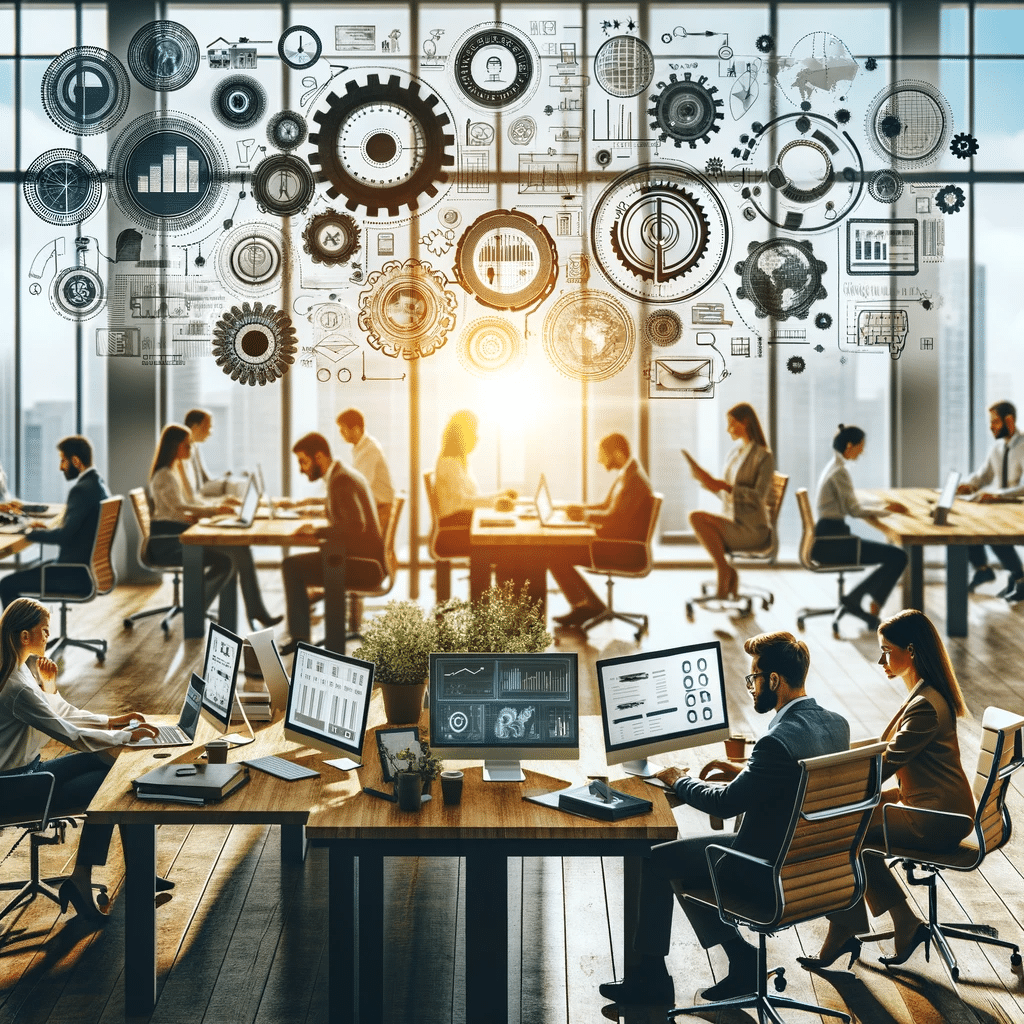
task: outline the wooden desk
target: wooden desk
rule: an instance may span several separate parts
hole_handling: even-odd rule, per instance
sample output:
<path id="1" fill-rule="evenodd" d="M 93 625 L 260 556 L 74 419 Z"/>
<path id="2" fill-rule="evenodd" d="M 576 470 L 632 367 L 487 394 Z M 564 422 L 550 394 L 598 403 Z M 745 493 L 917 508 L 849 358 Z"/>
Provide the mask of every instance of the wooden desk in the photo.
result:
<path id="1" fill-rule="evenodd" d="M 947 636 L 964 637 L 968 635 L 967 599 L 968 571 L 967 547 L 978 544 L 1010 544 L 1024 542 L 1024 505 L 1010 502 L 982 503 L 957 499 L 950 511 L 945 526 L 932 523 L 931 510 L 938 498 L 937 491 L 927 488 L 874 489 L 871 493 L 884 502 L 899 501 L 908 507 L 908 514 L 895 514 L 866 520 L 884 534 L 890 542 L 904 547 L 909 557 L 908 573 L 904 581 L 904 606 L 920 609 L 924 607 L 923 573 L 923 554 L 925 545 L 945 545 L 947 553 L 946 599 L 947 607 Z"/>
<path id="2" fill-rule="evenodd" d="M 528 582 L 531 597 L 541 599 L 541 617 L 546 616 L 546 572 L 549 561 L 560 549 L 587 547 L 596 535 L 593 527 L 584 523 L 572 528 L 544 528 L 538 518 L 524 518 L 512 513 L 504 514 L 488 509 L 476 509 L 473 516 L 470 539 L 471 582 L 471 600 L 476 600 L 482 595 L 475 580 L 489 579 L 491 565 L 495 566 L 498 583 L 512 580 L 518 590 Z M 487 521 L 511 521 L 511 525 L 489 526 L 482 525 Z"/>
<path id="3" fill-rule="evenodd" d="M 0 534 L 0 559 L 6 558 L 23 550 L 35 542 L 29 540 L 25 535 L 17 533 L 11 533 L 9 534 Z"/>

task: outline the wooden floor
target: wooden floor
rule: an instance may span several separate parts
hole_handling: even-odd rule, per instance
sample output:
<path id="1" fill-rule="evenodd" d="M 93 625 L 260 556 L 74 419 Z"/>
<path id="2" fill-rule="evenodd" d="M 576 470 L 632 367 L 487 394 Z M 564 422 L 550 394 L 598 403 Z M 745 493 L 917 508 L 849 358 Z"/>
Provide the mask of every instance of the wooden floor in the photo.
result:
<path id="1" fill-rule="evenodd" d="M 177 882 L 173 900 L 158 911 L 160 995 L 152 1022 L 191 1024 L 312 1024 L 326 1020 L 326 850 L 312 849 L 302 868 L 282 867 L 275 827 L 161 827 L 158 849 L 160 871 Z M 523 1024 L 579 1024 L 618 1017 L 598 995 L 597 984 L 615 978 L 622 966 L 621 867 L 615 859 L 521 859 L 509 863 L 513 946 L 510 1003 Z M 1002 954 L 985 952 L 973 943 L 956 943 L 962 974 L 956 984 L 935 956 L 928 964 L 920 950 L 903 970 L 884 971 L 874 958 L 890 949 L 869 946 L 853 971 L 803 972 L 793 957 L 816 950 L 825 929 L 817 922 L 785 931 L 769 941 L 771 961 L 787 966 L 788 995 L 844 1009 L 865 1024 L 951 1021 L 984 1024 L 1024 1021 L 1024 983 Z M 111 921 L 102 933 L 88 935 L 46 900 L 0 921 L 0 1023 L 117 1022 L 123 1019 L 123 910 L 116 899 L 124 875 L 116 835 L 108 864 L 97 873 L 116 897 Z M 429 1024 L 465 1021 L 462 888 L 459 860 L 411 859 L 389 862 L 387 932 L 388 1020 Z M 155 617 L 123 632 L 123 615 L 170 596 L 165 588 L 124 588 L 71 614 L 73 634 L 109 637 L 112 650 L 103 668 L 82 651 L 68 654 L 61 685 L 69 701 L 97 711 L 177 712 L 187 672 L 201 655 L 202 640 L 182 641 L 180 618 L 166 640 Z M 734 726 L 758 736 L 767 722 L 751 711 L 740 677 L 748 668 L 742 640 L 763 630 L 794 629 L 796 608 L 830 601 L 834 580 L 787 569 L 747 574 L 775 591 L 775 605 L 744 620 L 697 609 L 695 623 L 686 623 L 683 605 L 704 574 L 689 570 L 668 570 L 616 586 L 616 603 L 624 608 L 655 609 L 643 649 L 654 650 L 718 636 L 722 641 Z M 994 596 L 974 595 L 970 604 L 970 638 L 950 643 L 951 654 L 974 717 L 960 726 L 964 761 L 972 769 L 977 755 L 981 714 L 988 704 L 1024 710 L 1024 608 L 1012 609 Z M 813 657 L 808 689 L 823 703 L 849 717 L 854 736 L 876 735 L 902 700 L 901 685 L 888 682 L 876 665 L 876 639 L 851 623 L 840 640 L 832 639 L 827 618 L 810 620 L 806 635 Z M 1024 939 L 1024 842 L 1012 842 L 975 873 L 951 877 L 951 891 L 939 887 L 944 919 L 992 923 L 1006 936 Z M 722 974 L 720 951 L 702 952 L 677 911 L 670 962 L 679 1005 Z M 581 652 L 581 712 L 598 713 L 594 661 L 636 650 L 628 626 L 608 623 L 585 643 L 564 638 L 560 647 Z M 10 852 L 16 834 L 0 832 L 0 882 L 27 877 L 27 843 Z M 44 872 L 58 875 L 73 857 L 74 841 L 44 851 Z M 682 834 L 705 831 L 707 819 L 685 807 L 676 812 Z M 943 590 L 939 576 L 927 588 L 928 611 L 942 627 Z M 281 605 L 280 573 L 264 569 L 260 574 L 271 608 Z M 697 767 L 711 751 L 692 751 L 673 759 Z M 1024 822 L 1024 796 L 1013 790 L 1010 813 Z M 664 1009 L 624 1018 L 631 1021 L 664 1020 Z M 564 610 L 561 597 L 553 597 L 551 612 Z M 733 1013 L 728 1020 L 752 1020 L 747 1014 Z"/>

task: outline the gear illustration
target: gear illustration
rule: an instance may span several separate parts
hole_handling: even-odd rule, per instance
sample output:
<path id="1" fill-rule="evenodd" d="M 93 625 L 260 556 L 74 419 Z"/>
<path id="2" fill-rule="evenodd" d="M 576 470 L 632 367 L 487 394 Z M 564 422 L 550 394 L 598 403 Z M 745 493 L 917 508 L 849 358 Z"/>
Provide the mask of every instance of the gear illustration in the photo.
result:
<path id="1" fill-rule="evenodd" d="M 765 54 L 770 53 L 774 47 L 774 38 L 769 34 L 761 34 L 757 39 L 755 44 L 758 51 Z"/>
<path id="2" fill-rule="evenodd" d="M 214 327 L 212 352 L 224 372 L 234 380 L 251 386 L 268 384 L 283 376 L 294 361 L 297 350 L 295 328 L 287 314 L 272 304 L 255 303 L 251 305 L 246 302 L 225 312 Z"/>
<path id="3" fill-rule="evenodd" d="M 886 168 L 874 171 L 868 183 L 868 191 L 871 198 L 878 202 L 889 204 L 894 203 L 900 198 L 904 189 L 904 181 L 898 172 L 891 169 Z"/>
<path id="4" fill-rule="evenodd" d="M 786 365 L 789 372 L 796 375 L 804 372 L 806 365 L 805 360 L 800 356 L 792 356 L 787 361 Z"/>
<path id="5" fill-rule="evenodd" d="M 97 315 L 105 304 L 105 291 L 103 279 L 96 271 L 84 266 L 73 266 L 62 271 L 55 277 L 50 289 L 50 301 L 54 310 L 67 319 L 75 321 L 83 321 Z"/>
<path id="6" fill-rule="evenodd" d="M 724 162 L 720 157 L 713 157 L 708 160 L 705 166 L 705 172 L 708 176 L 716 179 L 725 173 Z"/>
<path id="7" fill-rule="evenodd" d="M 223 79 L 215 88 L 211 100 L 213 112 L 221 123 L 230 128 L 241 129 L 250 127 L 261 119 L 265 113 L 267 102 L 266 91 L 256 79 L 245 75 L 234 75 Z"/>
<path id="8" fill-rule="evenodd" d="M 300 113 L 290 110 L 283 110 L 273 115 L 269 120 L 267 126 L 267 138 L 277 148 L 287 152 L 293 150 L 306 141 L 308 133 L 307 123 L 305 119 Z"/>
<path id="9" fill-rule="evenodd" d="M 878 66 L 878 60 L 873 57 L 869 57 L 865 62 L 865 68 L 868 72 L 877 70 Z"/>
<path id="10" fill-rule="evenodd" d="M 313 262 L 333 266 L 346 264 L 359 248 L 361 231 L 354 219 L 349 214 L 341 214 L 331 208 L 310 218 L 303 232 L 303 250 L 312 257 Z"/>
<path id="11" fill-rule="evenodd" d="M 659 140 L 664 142 L 671 138 L 678 149 L 685 141 L 691 149 L 695 149 L 698 139 L 709 144 L 711 132 L 719 132 L 720 126 L 715 122 L 724 119 L 724 113 L 717 109 L 723 105 L 723 100 L 714 98 L 718 87 L 706 85 L 708 78 L 703 75 L 694 82 L 690 72 L 685 72 L 683 80 L 679 80 L 675 74 L 671 74 L 669 83 L 658 82 L 659 93 L 650 97 L 654 104 L 647 112 L 655 118 L 650 123 L 651 129 L 660 130 Z"/>
<path id="12" fill-rule="evenodd" d="M 828 296 L 821 279 L 828 269 L 826 264 L 814 257 L 812 242 L 785 238 L 774 238 L 762 243 L 751 241 L 748 246 L 748 258 L 736 265 L 735 271 L 743 280 L 736 293 L 739 298 L 749 299 L 755 305 L 755 314 L 759 319 L 769 316 L 782 322 L 791 316 L 801 320 L 806 319 L 813 303 Z"/>
<path id="13" fill-rule="evenodd" d="M 371 346 L 392 358 L 400 356 L 410 360 L 430 355 L 445 344 L 448 335 L 455 327 L 458 302 L 456 294 L 446 288 L 447 280 L 441 272 L 433 270 L 430 264 L 419 260 L 409 260 L 404 263 L 393 261 L 368 276 L 366 289 L 359 296 L 358 327 L 365 332 Z"/>
<path id="14" fill-rule="evenodd" d="M 841 108 L 835 112 L 835 119 L 838 123 L 843 125 L 848 124 L 851 119 L 851 112 L 845 108 Z"/>
<path id="15" fill-rule="evenodd" d="M 966 159 L 975 156 L 979 149 L 979 144 L 976 138 L 967 133 L 957 133 L 950 142 L 950 150 L 954 156 L 960 159 Z"/>
<path id="16" fill-rule="evenodd" d="M 47 151 L 32 161 L 26 172 L 23 188 L 26 201 L 34 213 L 47 223 L 58 226 L 78 225 L 96 211 L 102 199 L 102 176 L 90 159 L 75 150 L 61 148 Z"/>
<path id="17" fill-rule="evenodd" d="M 672 345 L 682 337 L 683 327 L 680 317 L 672 310 L 661 310 L 652 313 L 648 316 L 645 324 L 646 336 L 655 346 L 664 347 Z"/>
<path id="18" fill-rule="evenodd" d="M 363 205 L 369 217 L 376 217 L 382 208 L 389 217 L 397 217 L 401 208 L 419 210 L 422 198 L 438 199 L 449 181 L 449 169 L 456 159 L 447 149 L 454 145 L 454 135 L 445 132 L 451 121 L 438 96 L 429 91 L 421 95 L 421 83 L 411 79 L 406 86 L 396 73 L 383 84 L 377 74 L 368 73 L 364 85 L 354 80 L 347 81 L 342 97 L 332 92 L 326 97 L 327 108 L 313 115 L 320 129 L 308 138 L 315 147 L 309 158 L 319 182 L 328 182 L 327 195 L 333 199 L 342 194 L 350 212 Z"/>
<path id="19" fill-rule="evenodd" d="M 460 339 L 458 349 L 459 359 L 465 369 L 475 376 L 483 378 L 506 375 L 519 369 L 525 360 L 526 347 L 520 333 L 508 321 L 495 317 L 488 317 L 472 322 Z"/>
<path id="20" fill-rule="evenodd" d="M 108 130 L 124 115 L 129 103 L 130 88 L 128 76 L 120 60 L 107 50 L 91 46 L 81 46 L 69 49 L 54 59 L 43 74 L 41 89 L 43 106 L 52 121 L 66 131 L 79 135 L 92 135 Z"/>
<path id="21" fill-rule="evenodd" d="M 821 330 L 827 330 L 832 326 L 833 320 L 832 316 L 826 312 L 822 312 L 817 314 L 814 320 L 815 327 Z"/>
<path id="22" fill-rule="evenodd" d="M 311 171 L 302 158 L 289 154 L 272 154 L 260 162 L 253 173 L 251 185 L 252 194 L 261 210 L 277 216 L 294 216 L 307 208 L 314 198 L 316 185 Z"/>
<path id="23" fill-rule="evenodd" d="M 280 287 L 282 279 L 288 272 L 290 261 L 290 251 L 286 240 L 280 228 L 259 222 L 237 225 L 224 235 L 219 245 L 216 268 L 219 278 L 229 294 L 244 298 L 255 298 Z"/>
<path id="24" fill-rule="evenodd" d="M 954 214 L 959 212 L 965 204 L 966 200 L 965 193 L 959 186 L 951 185 L 945 185 L 935 196 L 935 202 L 940 211 L 945 214 Z"/>

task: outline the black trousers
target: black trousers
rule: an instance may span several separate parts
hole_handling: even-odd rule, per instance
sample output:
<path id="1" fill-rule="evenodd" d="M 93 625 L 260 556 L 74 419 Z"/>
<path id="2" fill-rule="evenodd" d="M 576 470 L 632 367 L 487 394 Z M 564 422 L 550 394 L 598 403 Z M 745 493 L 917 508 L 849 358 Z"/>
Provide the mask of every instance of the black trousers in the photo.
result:
<path id="1" fill-rule="evenodd" d="M 858 606 L 866 593 L 880 605 L 884 605 L 907 565 L 908 557 L 904 549 L 896 546 L 867 540 L 860 538 L 860 563 L 866 565 L 878 565 L 877 569 L 868 575 L 847 595 L 847 599 Z M 815 541 L 811 554 L 812 558 L 823 564 L 849 564 L 855 560 L 854 542 L 851 531 L 844 520 L 822 518 L 815 525 L 815 536 L 822 539 Z"/>
<path id="2" fill-rule="evenodd" d="M 46 583 L 47 593 L 83 596 L 91 592 L 92 582 L 86 567 L 75 567 L 51 569 L 46 572 Z M 0 603 L 5 607 L 24 593 L 39 593 L 42 580 L 41 566 L 49 563 L 39 563 L 31 567 L 8 574 L 0 582 Z"/>
<path id="3" fill-rule="evenodd" d="M 992 552 L 1001 564 L 1010 574 L 1011 580 L 1017 580 L 1024 576 L 1024 567 L 1014 545 L 991 545 Z M 979 569 L 988 564 L 985 545 L 973 545 L 968 548 L 968 560 L 974 569 Z"/>

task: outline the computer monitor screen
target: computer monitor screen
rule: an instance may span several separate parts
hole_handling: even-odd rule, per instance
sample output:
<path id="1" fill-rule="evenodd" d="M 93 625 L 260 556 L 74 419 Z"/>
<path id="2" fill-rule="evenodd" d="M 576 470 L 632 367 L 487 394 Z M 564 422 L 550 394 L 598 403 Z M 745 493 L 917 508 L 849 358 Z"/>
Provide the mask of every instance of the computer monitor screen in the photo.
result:
<path id="1" fill-rule="evenodd" d="M 203 672 L 205 683 L 202 705 L 204 716 L 226 731 L 230 725 L 231 711 L 243 641 L 239 636 L 211 621 L 208 632 Z"/>
<path id="2" fill-rule="evenodd" d="M 623 764 L 629 773 L 652 776 L 659 768 L 646 762 L 648 755 L 678 750 L 723 739 L 729 734 L 729 728 L 720 642 L 712 642 L 612 659 L 596 662 L 607 760 L 609 765 Z"/>
<path id="3" fill-rule="evenodd" d="M 373 682 L 374 664 L 299 642 L 294 657 L 283 733 L 287 739 L 330 753 L 343 752 L 353 759 L 361 757 Z M 352 767 L 358 766 L 358 761 L 352 760 Z"/>
<path id="4" fill-rule="evenodd" d="M 271 705 L 274 711 L 286 709 L 289 686 L 289 676 L 284 667 L 274 637 L 274 631 L 271 627 L 266 629 L 249 634 L 246 638 L 253 648 L 263 676 L 263 683 L 271 698 Z"/>
<path id="5" fill-rule="evenodd" d="M 579 747 L 577 657 L 573 653 L 519 655 L 431 654 L 429 660 L 429 714 L 431 747 L 447 758 L 485 760 L 484 778 L 489 781 L 523 781 L 520 760 L 579 759 Z"/>

